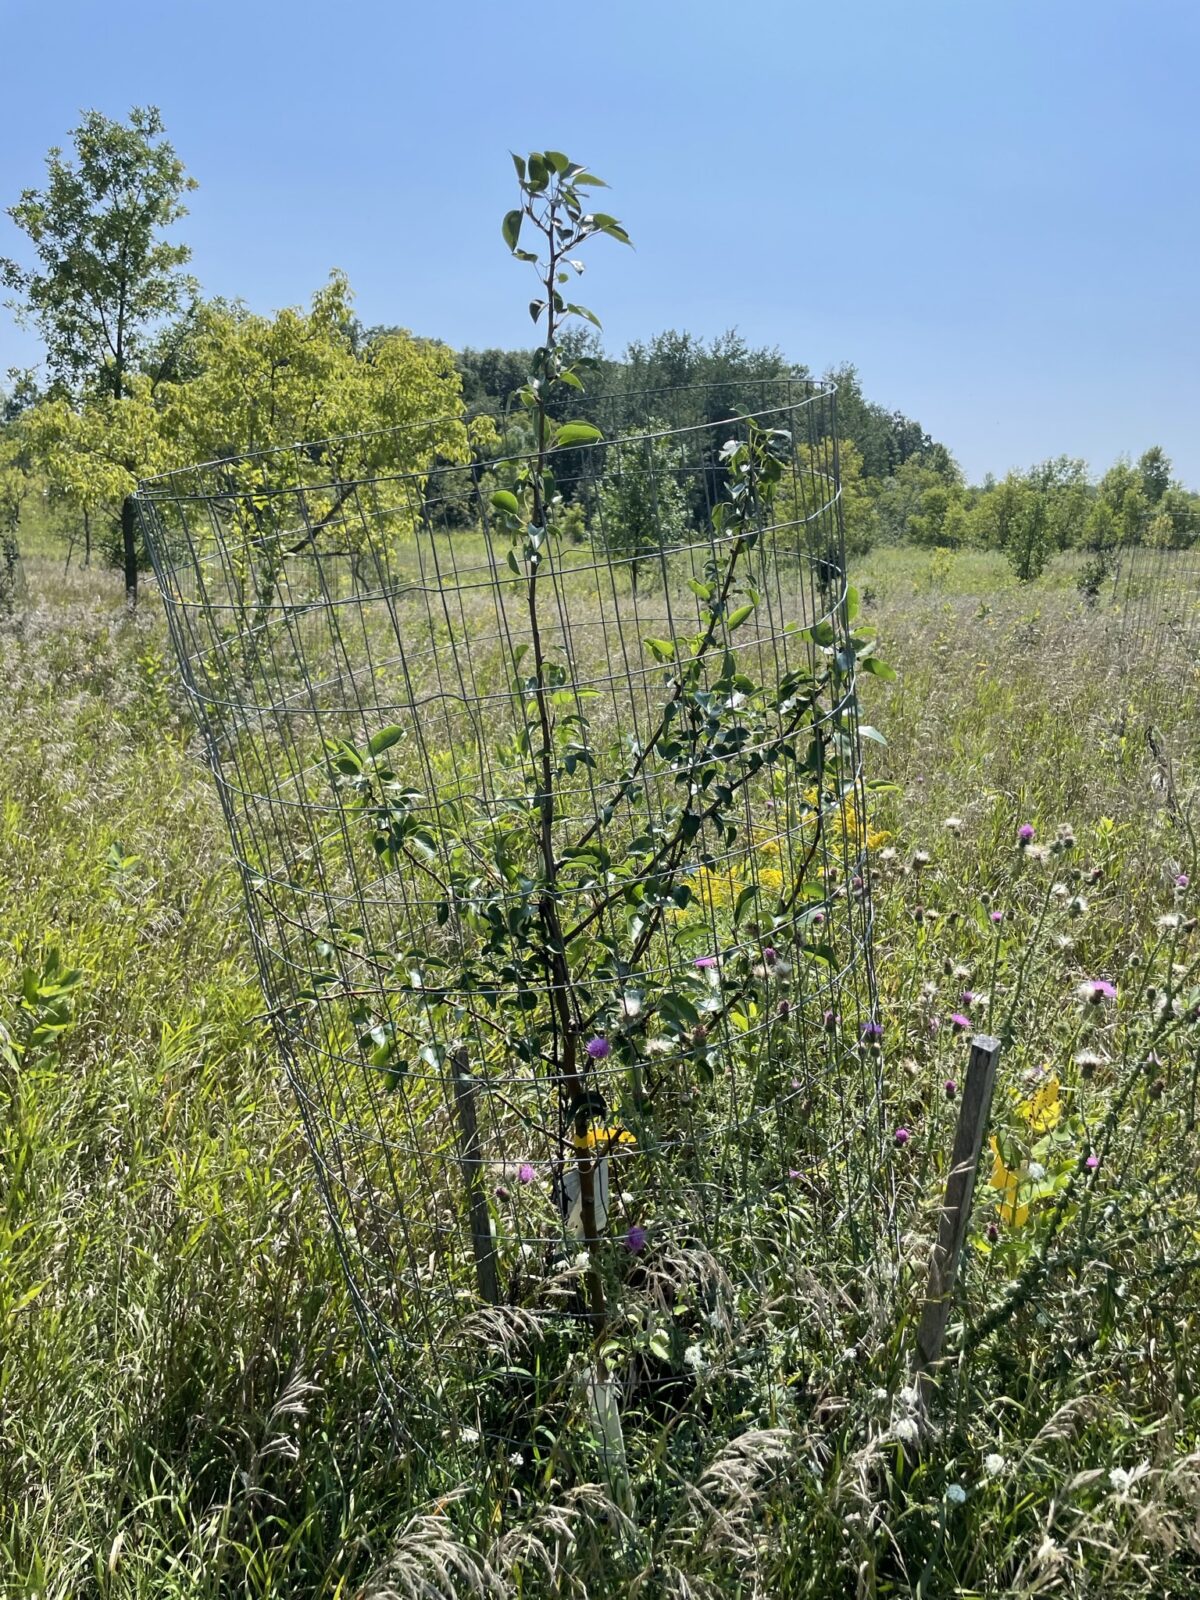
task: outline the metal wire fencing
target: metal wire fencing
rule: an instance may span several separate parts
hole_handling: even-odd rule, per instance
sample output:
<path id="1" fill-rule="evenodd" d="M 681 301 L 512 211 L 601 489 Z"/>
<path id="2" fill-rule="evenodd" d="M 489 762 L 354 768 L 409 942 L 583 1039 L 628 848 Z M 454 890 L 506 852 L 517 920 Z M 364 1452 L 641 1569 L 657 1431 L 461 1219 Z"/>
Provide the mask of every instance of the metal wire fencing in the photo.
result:
<path id="1" fill-rule="evenodd" d="M 1197 696 L 1200 692 L 1200 547 L 1181 548 L 1142 542 L 1128 545 L 1122 552 L 1115 576 L 1115 597 L 1120 610 L 1121 648 L 1132 713 L 1143 723 L 1160 754 L 1195 755 L 1194 725 Z"/>
<path id="2" fill-rule="evenodd" d="M 789 1248 L 810 1261 L 871 1254 L 888 1219 L 868 860 L 870 832 L 855 673 L 875 666 L 844 567 L 833 388 L 790 380 L 759 385 L 736 416 L 713 391 L 666 391 L 589 403 L 603 440 L 556 450 L 544 543 L 528 560 L 498 526 L 515 462 L 469 460 L 458 421 L 213 463 L 142 484 L 138 504 L 188 694 L 204 736 L 240 872 L 263 989 L 365 1336 L 406 1437 L 429 1452 L 443 1447 L 452 1393 L 455 1427 L 511 1444 L 589 1341 L 603 1340 L 629 1405 L 687 1380 L 678 1352 L 648 1340 L 656 1308 L 689 1300 L 716 1327 L 723 1305 L 789 1278 Z M 540 1340 L 537 1363 L 496 1365 L 495 1347 L 518 1324 Z M 592 1385 L 593 1423 L 609 1427 Z"/>

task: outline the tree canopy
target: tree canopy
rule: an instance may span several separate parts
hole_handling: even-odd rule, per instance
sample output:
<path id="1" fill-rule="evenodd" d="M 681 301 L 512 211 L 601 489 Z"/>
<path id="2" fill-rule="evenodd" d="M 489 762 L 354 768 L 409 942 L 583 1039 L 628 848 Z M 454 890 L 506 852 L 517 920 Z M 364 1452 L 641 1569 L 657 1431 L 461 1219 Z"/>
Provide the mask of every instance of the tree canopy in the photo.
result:
<path id="1" fill-rule="evenodd" d="M 153 331 L 195 292 L 195 283 L 181 271 L 191 256 L 188 246 L 165 239 L 165 232 L 187 213 L 181 197 L 196 186 L 168 141 L 157 108 L 134 108 L 125 124 L 89 110 L 73 133 L 74 159 L 55 147 L 48 152 L 46 187 L 26 190 L 7 213 L 31 241 L 37 265 L 25 268 L 12 259 L 0 259 L 0 276 L 13 293 L 16 312 L 36 326 L 45 344 L 47 366 L 53 382 L 73 392 L 92 389 L 120 397 L 126 373 L 142 359 Z"/>
<path id="2" fill-rule="evenodd" d="M 123 123 L 89 110 L 71 134 L 71 152 L 49 151 L 44 187 L 26 189 L 8 212 L 31 246 L 30 261 L 0 260 L 0 275 L 20 316 L 39 331 L 46 351 L 41 375 L 15 374 L 0 417 L 0 516 L 14 529 L 35 481 L 80 514 L 101 512 L 114 528 L 138 480 L 170 468 L 322 439 L 328 442 L 308 461 L 336 479 L 436 472 L 449 528 L 474 522 L 479 484 L 451 467 L 487 453 L 518 457 L 530 448 L 530 422 L 519 401 L 534 354 L 529 350 L 450 348 L 395 326 L 366 327 L 355 317 L 349 281 L 335 270 L 307 305 L 264 314 L 236 301 L 203 300 L 187 271 L 190 249 L 172 236 L 194 183 L 168 139 L 158 110 L 135 107 Z M 1160 445 L 1114 464 L 1095 482 L 1083 462 L 1060 456 L 972 487 L 947 449 L 913 418 L 865 398 L 857 370 L 848 363 L 825 374 L 838 385 L 842 518 L 853 553 L 885 541 L 951 548 L 969 544 L 1003 550 L 1021 577 L 1034 577 L 1057 550 L 1086 550 L 1093 576 L 1116 545 L 1136 541 L 1183 548 L 1200 537 L 1200 499 L 1178 482 Z M 754 346 L 733 328 L 709 340 L 676 328 L 630 344 L 621 356 L 606 355 L 594 326 L 564 331 L 557 350 L 586 393 L 561 385 L 547 400 L 547 417 L 556 423 L 605 397 L 605 421 L 709 426 L 777 402 L 780 384 L 813 376 L 775 346 Z M 638 461 L 630 457 L 605 500 L 585 509 L 570 496 L 559 512 L 580 538 L 593 521 L 638 565 L 652 541 L 638 507 Z M 798 440 L 800 476 L 823 472 L 810 442 Z M 128 514 L 122 542 L 127 576 L 137 568 Z"/>

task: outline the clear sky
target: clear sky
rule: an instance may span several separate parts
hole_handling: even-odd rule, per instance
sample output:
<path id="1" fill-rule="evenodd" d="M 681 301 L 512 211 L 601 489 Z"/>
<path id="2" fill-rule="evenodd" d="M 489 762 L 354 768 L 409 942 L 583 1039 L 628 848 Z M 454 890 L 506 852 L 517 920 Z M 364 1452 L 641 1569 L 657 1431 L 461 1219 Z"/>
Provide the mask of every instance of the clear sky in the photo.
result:
<path id="1" fill-rule="evenodd" d="M 1192 0 L 607 0 L 590 5 L 374 0 L 0 0 L 0 198 L 41 181 L 46 147 L 64 142 L 83 107 L 122 117 L 132 104 L 158 104 L 177 149 L 201 184 L 182 229 L 204 288 L 266 310 L 305 300 L 334 265 L 349 272 L 365 322 L 395 322 L 459 345 L 529 344 L 526 283 L 498 236 L 514 185 L 507 151 L 552 146 L 586 161 L 612 184 L 608 207 L 629 227 L 637 252 L 596 241 L 586 296 L 603 317 L 610 350 L 673 325 L 709 336 L 731 326 L 816 368 L 853 361 L 871 398 L 903 409 L 948 443 L 972 478 L 1064 452 L 1100 467 L 1158 441 L 1190 484 L 1200 487 L 1200 4 Z M 37 345 L 0 312 L 0 369 L 34 360 Z M 17 253 L 22 239 L 0 218 L 0 254 Z"/>

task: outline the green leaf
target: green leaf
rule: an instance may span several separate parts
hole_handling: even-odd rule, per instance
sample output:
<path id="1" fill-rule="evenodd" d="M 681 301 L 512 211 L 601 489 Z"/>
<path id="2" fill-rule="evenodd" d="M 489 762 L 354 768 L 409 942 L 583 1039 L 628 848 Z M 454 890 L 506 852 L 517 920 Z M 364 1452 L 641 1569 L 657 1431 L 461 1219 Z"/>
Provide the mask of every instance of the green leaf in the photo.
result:
<path id="1" fill-rule="evenodd" d="M 524 184 L 526 173 L 526 166 L 524 158 L 514 153 L 510 152 L 518 178 L 520 183 Z"/>
<path id="2" fill-rule="evenodd" d="M 510 249 L 515 251 L 518 242 L 522 220 L 522 210 L 516 209 L 507 213 L 503 220 L 502 227 L 502 236 Z"/>
<path id="3" fill-rule="evenodd" d="M 549 172 L 545 158 L 540 153 L 532 152 L 528 159 L 528 187 L 532 192 L 538 193 L 545 189 L 549 180 Z"/>
<path id="4" fill-rule="evenodd" d="M 755 609 L 754 603 L 748 603 L 737 608 L 729 617 L 727 626 L 731 632 L 747 620 Z"/>
<path id="5" fill-rule="evenodd" d="M 326 748 L 330 753 L 333 765 L 338 772 L 345 776 L 357 776 L 363 773 L 363 758 L 353 746 L 343 741 L 330 740 L 326 742 Z"/>
<path id="6" fill-rule="evenodd" d="M 887 743 L 886 737 L 877 729 L 870 725 L 860 724 L 858 731 L 861 737 L 868 739 L 885 747 Z"/>
<path id="7" fill-rule="evenodd" d="M 574 303 L 568 303 L 565 308 L 567 313 L 577 315 L 591 323 L 598 329 L 602 329 L 602 323 L 595 313 L 588 308 Z"/>
<path id="8" fill-rule="evenodd" d="M 576 421 L 563 424 L 556 432 L 554 440 L 555 447 L 561 447 L 595 443 L 603 438 L 602 431 L 591 423 Z"/>
<path id="9" fill-rule="evenodd" d="M 884 681 L 897 681 L 897 673 L 891 666 L 874 656 L 860 658 L 859 665 L 861 669 Z"/>
<path id="10" fill-rule="evenodd" d="M 851 587 L 846 590 L 845 609 L 847 622 L 853 622 L 859 613 L 860 607 L 860 595 L 856 588 Z"/>
<path id="11" fill-rule="evenodd" d="M 594 228 L 605 233 L 623 243 L 630 244 L 630 239 L 626 231 L 614 217 L 603 213 L 594 213 L 587 219 Z"/>
<path id="12" fill-rule="evenodd" d="M 507 490 L 501 490 L 492 493 L 490 502 L 494 510 L 512 515 L 520 515 L 520 505 L 515 494 Z"/>
<path id="13" fill-rule="evenodd" d="M 693 1029 L 699 1025 L 700 1019 L 699 1013 L 690 999 L 681 992 L 673 991 L 661 995 L 659 1001 L 659 1011 L 665 1023 L 679 1032 Z"/>
<path id="14" fill-rule="evenodd" d="M 674 640 L 664 639 L 644 638 L 643 643 L 657 660 L 661 662 L 669 662 L 675 659 L 676 647 Z"/>
<path id="15" fill-rule="evenodd" d="M 827 620 L 823 619 L 811 627 L 797 630 L 800 637 L 824 647 L 833 646 L 836 636 L 832 624 Z"/>
<path id="16" fill-rule="evenodd" d="M 368 742 L 368 752 L 372 757 L 377 756 L 399 742 L 405 735 L 405 729 L 398 725 L 389 725 L 376 733 Z"/>
<path id="17" fill-rule="evenodd" d="M 534 299 L 529 304 L 529 311 L 532 321 L 537 322 L 545 306 L 545 301 L 541 299 Z"/>
<path id="18" fill-rule="evenodd" d="M 794 899 L 806 902 L 825 902 L 828 892 L 822 883 L 815 881 L 806 881 L 793 891 Z"/>
<path id="19" fill-rule="evenodd" d="M 744 913 L 758 896 L 759 888 L 758 884 L 750 884 L 742 889 L 735 904 L 733 918 L 735 927 L 739 924 Z"/>
<path id="20" fill-rule="evenodd" d="M 562 152 L 548 150 L 544 152 L 545 161 L 560 175 L 566 173 L 570 165 L 569 159 Z"/>

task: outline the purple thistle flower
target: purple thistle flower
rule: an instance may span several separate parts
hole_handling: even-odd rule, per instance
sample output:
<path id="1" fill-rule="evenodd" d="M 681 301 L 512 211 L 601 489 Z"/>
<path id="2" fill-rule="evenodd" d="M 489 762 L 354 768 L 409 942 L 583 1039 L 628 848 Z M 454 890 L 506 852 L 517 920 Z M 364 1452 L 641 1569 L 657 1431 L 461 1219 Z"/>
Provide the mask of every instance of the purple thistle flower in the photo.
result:
<path id="1" fill-rule="evenodd" d="M 774 947 L 768 946 L 764 946 L 762 953 L 764 963 L 768 965 L 774 964 L 778 960 L 777 952 Z"/>
<path id="2" fill-rule="evenodd" d="M 1186 890 L 1189 886 L 1190 880 L 1188 874 L 1184 873 L 1180 873 L 1175 879 L 1175 887 L 1180 890 Z"/>
<path id="3" fill-rule="evenodd" d="M 607 1039 L 598 1035 L 587 1042 L 586 1049 L 587 1056 L 593 1060 L 601 1060 L 607 1057 L 611 1051 L 611 1044 Z"/>
<path id="4" fill-rule="evenodd" d="M 646 1231 L 642 1226 L 635 1224 L 628 1230 L 625 1241 L 625 1248 L 633 1254 L 639 1253 L 645 1248 L 648 1241 Z"/>
<path id="5" fill-rule="evenodd" d="M 1034 841 L 1035 835 L 1035 830 L 1032 824 L 1028 823 L 1023 823 L 1018 830 L 1018 838 L 1019 842 L 1022 847 L 1026 846 Z"/>
<path id="6" fill-rule="evenodd" d="M 1094 1171 L 1098 1169 L 1100 1165 L 1100 1158 L 1094 1153 L 1090 1153 L 1086 1160 L 1085 1165 L 1088 1171 Z"/>
<path id="7" fill-rule="evenodd" d="M 960 1002 L 964 1009 L 968 1009 L 974 1002 L 975 996 L 972 990 L 966 989 L 961 992 L 960 997 Z"/>
<path id="8" fill-rule="evenodd" d="M 1081 991 L 1084 999 L 1093 1004 L 1098 1005 L 1106 1001 L 1111 1001 L 1117 999 L 1117 989 L 1112 983 L 1106 980 L 1089 980 L 1082 987 Z"/>
<path id="9" fill-rule="evenodd" d="M 518 1171 L 518 1178 L 520 1183 L 527 1185 L 533 1182 L 536 1175 L 535 1170 L 532 1164 L 526 1162 L 521 1165 Z"/>
<path id="10" fill-rule="evenodd" d="M 790 1168 L 788 1171 L 788 1179 L 794 1181 L 802 1177 L 802 1172 L 798 1169 Z"/>
<path id="11" fill-rule="evenodd" d="M 964 1032 L 972 1026 L 970 1019 L 961 1013 L 956 1012 L 951 1014 L 950 1020 L 955 1032 Z"/>
<path id="12" fill-rule="evenodd" d="M 957 1082 L 952 1078 L 948 1078 L 944 1084 L 944 1091 L 947 1099 L 953 1099 L 957 1092 Z"/>
<path id="13" fill-rule="evenodd" d="M 872 1042 L 880 1040 L 883 1035 L 883 1026 L 878 1020 L 870 1019 L 862 1026 L 861 1035 L 865 1041 Z"/>
<path id="14" fill-rule="evenodd" d="M 902 1126 L 896 1129 L 894 1135 L 894 1141 L 897 1146 L 902 1147 L 906 1145 L 910 1140 L 911 1136 L 910 1132 L 907 1128 Z"/>
<path id="15" fill-rule="evenodd" d="M 827 1009 L 823 1015 L 823 1026 L 827 1032 L 831 1032 L 835 1031 L 838 1025 L 838 1019 L 837 1015 L 833 1010 Z"/>
<path id="16" fill-rule="evenodd" d="M 718 964 L 718 960 L 717 956 L 705 955 L 695 958 L 693 964 L 697 969 L 704 970 L 709 970 L 715 968 Z"/>
<path id="17" fill-rule="evenodd" d="M 986 1235 L 990 1243 L 997 1243 L 1000 1237 L 1000 1230 L 998 1225 L 994 1221 L 987 1224 Z"/>
<path id="18" fill-rule="evenodd" d="M 994 925 L 998 925 L 1002 923 L 1004 916 L 1003 910 L 993 910 L 990 914 L 990 920 Z"/>

